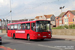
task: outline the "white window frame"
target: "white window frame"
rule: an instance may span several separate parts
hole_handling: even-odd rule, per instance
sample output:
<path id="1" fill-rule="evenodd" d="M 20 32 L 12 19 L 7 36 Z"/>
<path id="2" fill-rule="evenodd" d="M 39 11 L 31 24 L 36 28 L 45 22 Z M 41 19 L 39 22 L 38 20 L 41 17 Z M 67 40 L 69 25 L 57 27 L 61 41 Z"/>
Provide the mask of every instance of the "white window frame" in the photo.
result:
<path id="1" fill-rule="evenodd" d="M 61 20 L 61 17 L 60 18 Z"/>
<path id="2" fill-rule="evenodd" d="M 62 20 L 59 20 L 59 23 L 62 23 Z"/>
<path id="3" fill-rule="evenodd" d="M 73 21 L 74 23 L 74 19 L 73 17 Z"/>
<path id="4" fill-rule="evenodd" d="M 69 16 L 70 18 L 70 13 Z"/>
<path id="5" fill-rule="evenodd" d="M 63 15 L 66 17 L 67 17 L 67 15 Z"/>

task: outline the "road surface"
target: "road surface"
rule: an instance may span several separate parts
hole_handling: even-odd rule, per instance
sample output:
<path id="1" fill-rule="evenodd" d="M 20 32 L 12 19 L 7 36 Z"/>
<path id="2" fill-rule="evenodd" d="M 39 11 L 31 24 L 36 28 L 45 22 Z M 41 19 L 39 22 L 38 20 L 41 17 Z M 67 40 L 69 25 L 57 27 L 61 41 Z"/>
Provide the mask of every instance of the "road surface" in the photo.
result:
<path id="1" fill-rule="evenodd" d="M 75 41 L 70 41 L 62 39 L 53 39 L 55 38 L 49 39 L 45 39 L 44 41 L 38 40 L 34 40 L 28 41 L 24 39 L 12 39 L 11 37 L 7 37 L 7 35 L 1 35 L 3 43 L 4 44 L 0 45 L 1 46 L 7 47 L 15 50 L 75 50 Z M 0 50 L 2 50 L 2 48 L 0 48 Z"/>

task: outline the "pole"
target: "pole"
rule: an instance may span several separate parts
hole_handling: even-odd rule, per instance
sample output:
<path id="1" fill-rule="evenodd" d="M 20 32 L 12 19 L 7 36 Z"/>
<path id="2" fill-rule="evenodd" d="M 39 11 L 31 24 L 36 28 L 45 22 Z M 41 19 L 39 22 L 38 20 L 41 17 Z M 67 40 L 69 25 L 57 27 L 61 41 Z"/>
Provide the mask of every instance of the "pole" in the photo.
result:
<path id="1" fill-rule="evenodd" d="M 62 14 L 62 10 L 61 8 L 61 12 Z"/>
<path id="2" fill-rule="evenodd" d="M 10 1 L 10 10 L 11 22 L 12 24 L 12 15 L 11 4 L 11 0 Z"/>

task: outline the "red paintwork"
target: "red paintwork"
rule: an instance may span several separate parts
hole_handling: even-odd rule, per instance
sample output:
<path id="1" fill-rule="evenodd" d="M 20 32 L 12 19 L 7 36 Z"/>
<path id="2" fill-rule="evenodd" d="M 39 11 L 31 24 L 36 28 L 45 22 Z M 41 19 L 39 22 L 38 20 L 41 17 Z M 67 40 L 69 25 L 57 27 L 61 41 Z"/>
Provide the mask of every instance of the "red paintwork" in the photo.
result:
<path id="1" fill-rule="evenodd" d="M 7 36 L 9 37 L 13 37 L 13 35 L 14 33 L 16 38 L 20 38 L 27 39 L 27 34 L 31 35 L 30 36 L 30 39 L 34 39 L 32 40 L 39 39 L 46 39 L 44 38 L 48 39 L 52 39 L 51 38 L 51 32 L 36 32 L 32 30 L 31 29 L 31 23 L 35 23 L 37 21 L 49 21 L 47 20 L 37 20 L 35 21 L 31 21 L 21 22 L 8 24 L 8 26 L 12 24 L 13 24 L 26 23 L 30 23 L 30 30 L 25 30 L 27 29 L 23 30 L 7 30 Z M 25 31 L 25 33 L 15 33 L 15 31 Z M 43 36 L 47 36 L 48 37 L 43 37 Z M 37 35 L 40 34 L 40 36 Z M 49 33 L 50 35 L 48 35 Z"/>

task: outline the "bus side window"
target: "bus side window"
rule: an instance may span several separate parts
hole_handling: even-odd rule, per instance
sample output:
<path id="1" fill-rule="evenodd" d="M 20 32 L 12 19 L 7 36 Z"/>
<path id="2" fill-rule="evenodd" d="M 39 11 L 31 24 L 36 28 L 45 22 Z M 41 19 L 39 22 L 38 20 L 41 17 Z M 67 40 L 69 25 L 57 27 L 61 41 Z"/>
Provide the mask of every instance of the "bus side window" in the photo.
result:
<path id="1" fill-rule="evenodd" d="M 31 28 L 34 32 L 35 30 L 35 23 L 31 23 Z"/>
<path id="2" fill-rule="evenodd" d="M 17 24 L 14 25 L 14 30 L 17 30 Z"/>
<path id="3" fill-rule="evenodd" d="M 10 30 L 10 24 L 7 29 Z"/>
<path id="4" fill-rule="evenodd" d="M 25 23 L 21 24 L 21 29 L 24 30 L 25 28 Z"/>
<path id="5" fill-rule="evenodd" d="M 11 25 L 10 28 L 12 31 L 14 29 L 13 25 Z"/>
<path id="6" fill-rule="evenodd" d="M 26 23 L 26 29 L 30 29 L 30 23 Z"/>
<path id="7" fill-rule="evenodd" d="M 18 24 L 18 30 L 22 29 L 21 28 L 21 24 Z"/>

